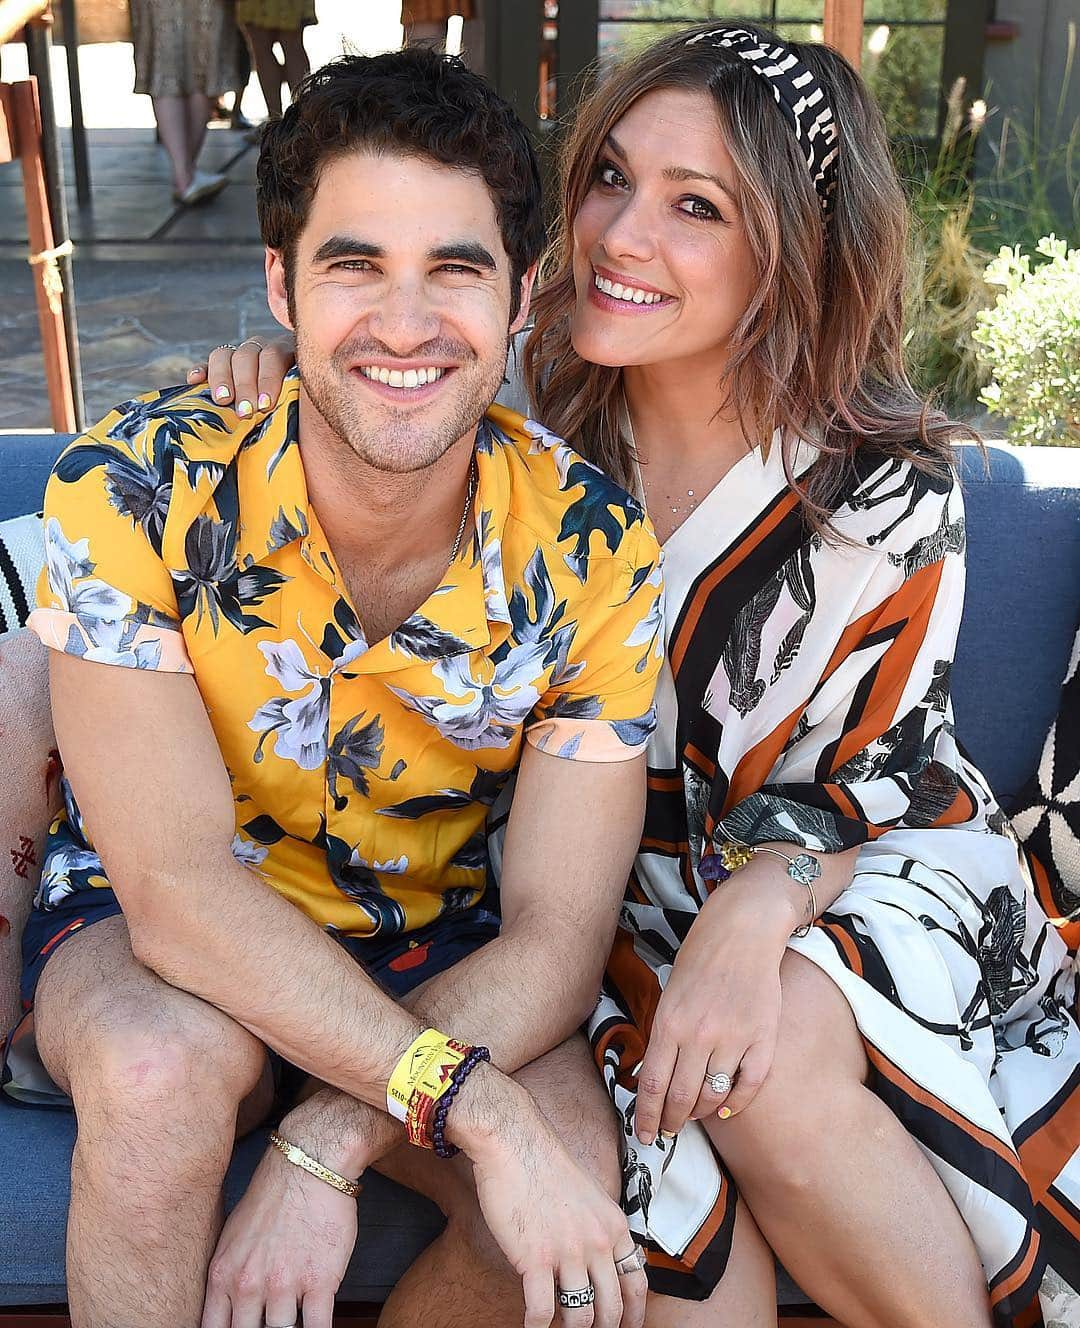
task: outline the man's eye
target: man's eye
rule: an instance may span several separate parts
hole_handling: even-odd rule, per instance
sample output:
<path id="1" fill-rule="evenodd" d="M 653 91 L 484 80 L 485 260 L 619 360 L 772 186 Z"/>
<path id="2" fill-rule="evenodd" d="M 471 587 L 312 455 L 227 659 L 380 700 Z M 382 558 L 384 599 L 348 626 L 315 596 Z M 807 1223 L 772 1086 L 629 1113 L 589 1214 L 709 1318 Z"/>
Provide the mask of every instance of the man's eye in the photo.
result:
<path id="1" fill-rule="evenodd" d="M 455 275 L 479 276 L 478 270 L 469 266 L 458 264 L 445 264 L 438 270 Z"/>
<path id="2" fill-rule="evenodd" d="M 626 178 L 616 165 L 610 162 L 602 161 L 597 165 L 595 177 L 598 183 L 613 188 L 623 188 L 626 184 Z"/>
<path id="3" fill-rule="evenodd" d="M 352 271 L 364 271 L 373 270 L 371 263 L 367 260 L 361 259 L 355 260 L 342 260 L 331 264 L 332 268 L 339 270 Z"/>
<path id="4" fill-rule="evenodd" d="M 720 212 L 714 205 L 701 197 L 690 196 L 680 200 L 677 206 L 680 210 L 696 219 L 707 221 L 722 220 Z"/>

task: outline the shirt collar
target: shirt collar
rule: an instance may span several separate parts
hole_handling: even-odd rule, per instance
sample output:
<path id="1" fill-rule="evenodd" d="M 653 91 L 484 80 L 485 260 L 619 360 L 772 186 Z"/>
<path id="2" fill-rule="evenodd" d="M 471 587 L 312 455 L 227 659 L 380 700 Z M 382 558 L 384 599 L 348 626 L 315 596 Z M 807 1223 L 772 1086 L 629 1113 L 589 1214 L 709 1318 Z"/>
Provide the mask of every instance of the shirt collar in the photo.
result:
<path id="1" fill-rule="evenodd" d="M 417 613 L 447 637 L 454 637 L 466 648 L 473 649 L 490 641 L 489 624 L 510 624 L 511 620 L 502 556 L 502 535 L 511 506 L 512 466 L 522 464 L 507 430 L 517 417 L 496 405 L 479 422 L 476 444 L 477 484 L 473 507 L 473 536 L 442 582 Z M 237 450 L 237 474 L 240 524 L 238 549 L 241 565 L 265 563 L 285 547 L 310 537 L 318 519 L 313 519 L 299 445 L 299 376 L 295 368 L 287 376 L 277 405 L 247 433 Z M 458 654 L 458 647 L 450 646 L 439 653 Z M 483 602 L 482 612 L 474 613 L 471 606 Z"/>

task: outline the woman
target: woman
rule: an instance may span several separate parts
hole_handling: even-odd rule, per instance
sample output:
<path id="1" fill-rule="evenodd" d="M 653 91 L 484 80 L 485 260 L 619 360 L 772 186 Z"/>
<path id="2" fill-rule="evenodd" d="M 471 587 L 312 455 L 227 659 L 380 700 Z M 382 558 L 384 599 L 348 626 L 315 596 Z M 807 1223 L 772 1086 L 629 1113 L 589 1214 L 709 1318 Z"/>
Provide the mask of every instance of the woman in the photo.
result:
<path id="1" fill-rule="evenodd" d="M 1064 942 L 1034 901 L 1001 811 L 954 741 L 948 676 L 962 606 L 964 518 L 950 453 L 958 428 L 917 400 L 900 353 L 906 212 L 878 110 L 843 59 L 820 45 L 782 45 L 762 30 L 703 27 L 667 39 L 615 72 L 584 102 L 567 146 L 562 228 L 536 308 L 525 368 L 539 418 L 620 479 L 637 483 L 666 549 L 668 665 L 660 685 L 645 831 L 602 998 L 589 1032 L 624 1127 L 627 1213 L 650 1258 L 650 1325 L 776 1324 L 773 1252 L 806 1292 L 848 1328 L 967 1328 L 1040 1322 L 1036 1300 L 1047 1259 L 1076 1281 L 1077 1254 L 1068 1232 L 1080 1178 L 1064 1171 L 1079 1136 L 1080 1035 L 1073 1017 L 1077 981 Z M 255 399 L 256 355 L 237 355 L 238 390 Z M 259 391 L 276 392 L 280 358 L 265 353 Z M 231 374 L 217 355 L 209 379 L 231 390 Z"/>
<path id="2" fill-rule="evenodd" d="M 316 22 L 315 0 L 237 0 L 236 17 L 247 41 L 270 118 L 280 117 L 282 110 L 282 82 L 286 83 L 293 94 L 310 67 L 303 41 L 302 27 Z M 274 50 L 275 42 L 281 46 L 284 63 L 279 63 Z"/>
<path id="3" fill-rule="evenodd" d="M 219 192 L 229 182 L 224 174 L 199 170 L 196 164 L 204 139 L 213 100 L 237 85 L 232 7 L 224 0 L 131 0 L 130 7 L 136 74 L 135 92 L 151 95 L 160 140 L 170 158 L 174 200 L 186 206 L 206 200 Z"/>

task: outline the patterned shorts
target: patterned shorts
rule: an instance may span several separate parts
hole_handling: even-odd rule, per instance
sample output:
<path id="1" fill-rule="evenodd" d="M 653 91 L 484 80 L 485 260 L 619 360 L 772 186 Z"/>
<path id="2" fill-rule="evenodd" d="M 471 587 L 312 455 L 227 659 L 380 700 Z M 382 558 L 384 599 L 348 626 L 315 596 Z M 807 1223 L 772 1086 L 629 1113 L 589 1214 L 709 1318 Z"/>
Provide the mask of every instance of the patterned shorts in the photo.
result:
<path id="1" fill-rule="evenodd" d="M 32 909 L 22 936 L 23 969 L 21 983 L 23 1018 L 4 1042 L 0 1079 L 0 1095 L 28 1105 L 70 1106 L 70 1100 L 49 1078 L 39 1060 L 33 1042 L 32 1009 L 37 986 L 46 963 L 70 937 L 103 920 L 123 913 L 112 889 L 97 887 L 77 891 L 51 910 Z M 491 888 L 472 908 L 450 913 L 422 928 L 385 938 L 335 934 L 335 938 L 370 976 L 398 1002 L 428 980 L 447 970 L 499 934 L 498 890 Z M 277 1112 L 286 1111 L 308 1075 L 268 1049 L 278 1091 Z"/>

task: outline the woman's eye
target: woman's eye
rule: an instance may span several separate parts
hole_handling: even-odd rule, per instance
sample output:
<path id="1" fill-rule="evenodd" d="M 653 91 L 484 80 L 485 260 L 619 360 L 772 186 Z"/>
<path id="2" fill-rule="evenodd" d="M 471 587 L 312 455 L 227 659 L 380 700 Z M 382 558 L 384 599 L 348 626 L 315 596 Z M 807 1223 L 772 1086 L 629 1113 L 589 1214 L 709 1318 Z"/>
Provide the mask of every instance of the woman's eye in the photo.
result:
<path id="1" fill-rule="evenodd" d="M 597 165 L 595 178 L 598 182 L 608 187 L 621 188 L 626 185 L 626 179 L 622 172 L 613 164 L 609 162 L 601 162 Z"/>
<path id="2" fill-rule="evenodd" d="M 695 196 L 691 196 L 680 200 L 678 205 L 679 209 L 696 219 L 707 221 L 722 220 L 721 215 L 718 209 L 705 199 Z"/>

